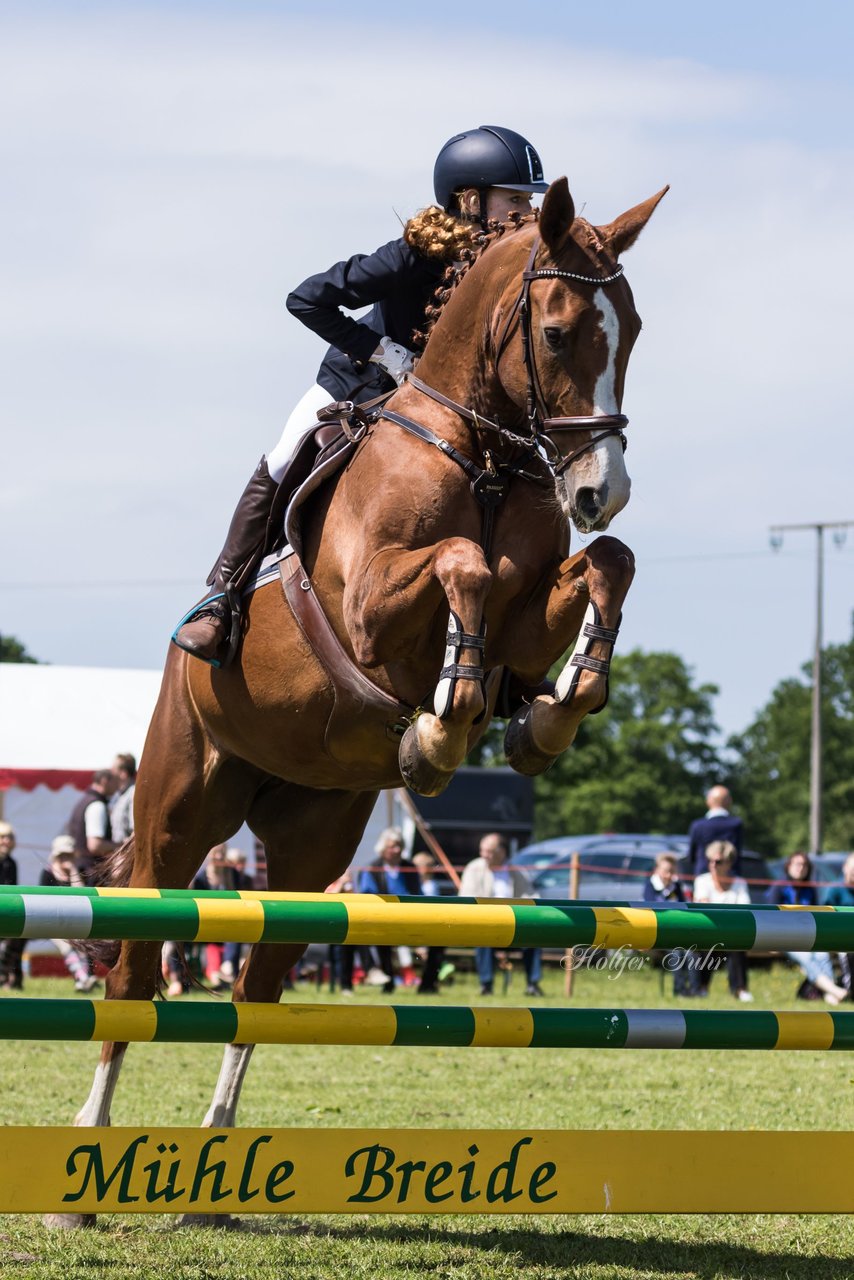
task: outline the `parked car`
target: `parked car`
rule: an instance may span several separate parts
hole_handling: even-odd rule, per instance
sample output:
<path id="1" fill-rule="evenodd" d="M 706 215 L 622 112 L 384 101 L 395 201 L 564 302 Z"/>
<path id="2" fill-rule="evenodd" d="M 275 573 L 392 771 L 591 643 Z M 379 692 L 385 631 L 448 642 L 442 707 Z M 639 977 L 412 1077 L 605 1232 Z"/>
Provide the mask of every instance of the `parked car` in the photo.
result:
<path id="1" fill-rule="evenodd" d="M 631 836 L 620 835 L 585 847 L 580 852 L 579 898 L 596 901 L 641 901 L 645 882 L 652 873 L 658 852 L 673 852 L 678 859 L 679 871 L 690 891 L 691 873 L 684 850 L 671 837 Z M 533 879 L 533 894 L 539 898 L 561 899 L 569 896 L 571 855 L 555 860 L 537 872 Z M 745 851 L 742 855 L 740 874 L 748 881 L 751 901 L 761 903 L 764 899 L 770 877 L 764 857 L 752 851 Z"/>
<path id="2" fill-rule="evenodd" d="M 686 837 L 665 835 L 661 836 L 635 833 L 612 833 L 604 834 L 557 837 L 532 844 L 515 854 L 512 860 L 514 865 L 530 871 L 548 866 L 554 862 L 569 861 L 573 853 L 578 853 L 582 858 L 595 851 L 609 852 L 618 849 L 630 852 L 652 851 L 656 852 L 667 851 L 680 855 L 688 850 Z"/>
<path id="3" fill-rule="evenodd" d="M 579 853 L 591 843 L 595 844 L 603 840 L 602 835 L 581 835 L 575 836 L 553 838 L 531 844 L 514 854 L 511 859 L 512 865 L 525 871 L 529 875 L 534 871 L 547 866 L 552 862 L 569 858 L 574 851 Z"/>
<path id="4" fill-rule="evenodd" d="M 610 842 L 602 842 L 593 847 L 579 851 L 580 868 L 578 897 L 595 901 L 641 901 L 646 880 L 652 872 L 657 854 L 664 851 L 680 855 L 665 843 L 655 841 L 655 847 L 639 848 L 631 841 L 619 836 Z M 532 881 L 535 897 L 556 899 L 569 897 L 571 862 L 569 856 L 553 862 L 538 872 Z M 680 868 L 685 864 L 680 856 Z"/>

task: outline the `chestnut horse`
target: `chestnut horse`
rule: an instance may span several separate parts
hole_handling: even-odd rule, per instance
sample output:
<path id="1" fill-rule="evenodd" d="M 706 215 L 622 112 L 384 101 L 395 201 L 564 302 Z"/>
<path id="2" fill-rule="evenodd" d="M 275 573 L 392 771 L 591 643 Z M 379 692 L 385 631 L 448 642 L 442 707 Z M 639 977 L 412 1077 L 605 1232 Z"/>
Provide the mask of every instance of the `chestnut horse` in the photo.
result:
<path id="1" fill-rule="evenodd" d="M 634 566 L 631 551 L 612 537 L 599 537 L 569 559 L 569 522 L 585 533 L 604 530 L 629 499 L 621 408 L 626 363 L 641 325 L 618 256 L 634 243 L 664 191 L 598 229 L 576 216 L 565 178 L 547 191 L 540 215 L 492 236 L 448 293 L 413 378 L 396 392 L 364 434 L 335 484 L 321 488 L 307 505 L 301 531 L 303 568 L 284 559 L 281 577 L 321 605 L 347 658 L 350 693 L 336 686 L 276 583 L 254 592 L 238 660 L 219 671 L 171 647 L 139 771 L 135 799 L 136 834 L 121 852 L 131 887 L 186 887 L 210 847 L 229 838 L 245 820 L 265 845 L 271 890 L 320 892 L 347 868 L 381 789 L 402 784 L 431 795 L 442 789 L 490 719 L 497 684 L 487 676 L 504 667 L 521 687 L 536 686 L 575 639 L 576 649 L 552 692 L 520 698 L 505 740 L 510 763 L 525 773 L 541 772 L 572 743 L 581 719 L 605 704 L 608 661 Z M 303 946 L 255 943 L 234 987 L 235 1001 L 275 1002 Z M 107 998 L 151 999 L 156 989 L 160 944 L 126 941 L 107 980 Z M 229 1045 L 204 1125 L 233 1125 L 240 1088 L 253 1045 Z M 106 1044 L 78 1124 L 105 1125 L 126 1044 Z M 389 706 L 347 716 L 366 674 Z"/>

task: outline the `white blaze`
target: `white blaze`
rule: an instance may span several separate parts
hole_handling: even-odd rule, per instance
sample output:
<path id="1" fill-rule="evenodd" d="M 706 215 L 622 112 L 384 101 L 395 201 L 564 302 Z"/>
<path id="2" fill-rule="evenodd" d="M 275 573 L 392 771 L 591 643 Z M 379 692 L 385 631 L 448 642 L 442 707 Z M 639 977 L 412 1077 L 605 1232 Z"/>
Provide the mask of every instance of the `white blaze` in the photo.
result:
<path id="1" fill-rule="evenodd" d="M 630 491 L 630 481 L 625 466 L 622 443 L 618 437 L 612 434 L 604 438 L 585 454 L 571 467 L 566 486 L 571 516 L 579 529 L 584 532 L 591 527 L 580 512 L 575 511 L 575 494 L 582 488 L 591 489 L 602 495 L 599 515 L 594 527 L 601 529 L 606 528 L 612 517 L 626 505 Z M 595 290 L 593 301 L 601 317 L 600 324 L 607 348 L 606 366 L 597 379 L 593 394 L 593 415 L 600 416 L 619 413 L 616 392 L 616 365 L 620 335 L 619 317 L 604 288 Z"/>
<path id="2" fill-rule="evenodd" d="M 615 384 L 616 374 L 616 359 L 619 343 L 620 329 L 618 316 L 614 307 L 607 295 L 605 289 L 599 289 L 595 292 L 593 300 L 602 317 L 601 327 L 607 343 L 608 355 L 605 369 L 597 380 L 593 395 L 593 413 L 599 415 L 614 414 L 619 411 L 616 398 Z"/>

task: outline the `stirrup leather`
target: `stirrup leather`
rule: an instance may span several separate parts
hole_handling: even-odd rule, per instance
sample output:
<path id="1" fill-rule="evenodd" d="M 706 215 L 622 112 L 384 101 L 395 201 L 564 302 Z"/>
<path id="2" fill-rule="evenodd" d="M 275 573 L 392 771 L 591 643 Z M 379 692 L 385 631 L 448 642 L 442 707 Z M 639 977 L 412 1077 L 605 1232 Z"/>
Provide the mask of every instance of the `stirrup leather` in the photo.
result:
<path id="1" fill-rule="evenodd" d="M 555 699 L 561 705 L 566 706 L 575 694 L 582 669 L 605 675 L 606 686 L 605 697 L 601 704 L 588 714 L 598 714 L 607 704 L 609 697 L 609 674 L 613 647 L 619 633 L 619 623 L 615 629 L 602 626 L 600 611 L 592 599 L 588 604 L 572 655 L 561 671 L 555 686 Z M 588 651 L 596 641 L 606 641 L 611 647 L 611 656 L 605 659 L 594 658 Z"/>
<path id="2" fill-rule="evenodd" d="M 474 648 L 482 654 L 485 647 L 486 624 L 482 621 L 478 634 L 474 635 L 465 632 L 460 617 L 451 609 L 448 624 L 444 662 L 434 694 L 434 710 L 439 719 L 446 719 L 451 713 L 457 681 L 462 680 L 473 680 L 479 682 L 484 699 L 484 709 L 473 723 L 479 723 L 485 714 L 486 700 L 484 669 L 483 665 L 476 666 L 460 663 L 461 650 L 465 647 Z"/>

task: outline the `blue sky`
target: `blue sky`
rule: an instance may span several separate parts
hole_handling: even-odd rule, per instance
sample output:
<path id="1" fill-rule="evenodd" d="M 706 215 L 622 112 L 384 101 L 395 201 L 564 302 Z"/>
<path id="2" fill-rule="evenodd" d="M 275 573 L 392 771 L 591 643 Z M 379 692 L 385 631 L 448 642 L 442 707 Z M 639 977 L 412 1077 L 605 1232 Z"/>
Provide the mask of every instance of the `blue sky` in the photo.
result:
<path id="1" fill-rule="evenodd" d="M 854 518 L 849 384 L 854 196 L 851 8 L 841 4 L 609 4 L 430 6 L 176 2 L 165 4 L 5 4 L 0 11 L 0 160 L 10 195 L 0 208 L 0 414 L 5 439 L 0 487 L 0 630 L 18 635 L 39 658 L 68 664 L 158 667 L 173 624 L 196 597 L 245 479 L 314 374 L 323 350 L 283 309 L 286 292 L 307 274 L 394 237 L 401 217 L 428 201 L 433 157 L 446 136 L 480 122 L 508 123 L 533 138 L 551 175 L 567 172 L 577 202 L 593 220 L 606 221 L 670 181 L 673 188 L 625 264 L 645 325 L 626 381 L 633 499 L 611 530 L 636 550 L 640 569 L 627 605 L 622 645 L 676 649 L 702 679 L 721 685 L 717 714 L 727 732 L 743 728 L 778 680 L 797 671 L 812 647 L 813 543 L 802 534 L 771 555 L 768 524 Z M 854 535 L 843 550 L 827 547 L 827 640 L 850 636 Z"/>

